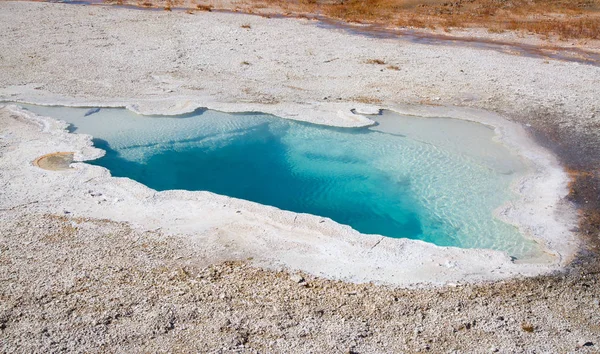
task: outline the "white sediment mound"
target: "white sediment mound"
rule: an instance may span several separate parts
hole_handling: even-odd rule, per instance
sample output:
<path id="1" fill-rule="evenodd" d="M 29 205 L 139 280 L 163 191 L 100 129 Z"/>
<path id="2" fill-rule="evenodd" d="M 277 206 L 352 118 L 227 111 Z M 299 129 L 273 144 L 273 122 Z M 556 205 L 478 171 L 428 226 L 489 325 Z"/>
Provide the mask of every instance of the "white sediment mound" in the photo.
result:
<path id="1" fill-rule="evenodd" d="M 520 274 L 533 275 L 558 270 L 577 247 L 577 240 L 560 225 L 552 225 L 554 218 L 535 219 L 555 228 L 542 234 L 553 252 L 559 256 L 552 263 L 534 264 L 515 264 L 505 253 L 494 251 L 438 247 L 432 244 L 412 240 L 360 234 L 348 227 L 318 216 L 288 212 L 272 207 L 206 192 L 173 191 L 157 192 L 127 178 L 112 178 L 106 169 L 76 162 L 69 171 L 49 171 L 40 169 L 30 163 L 37 157 L 55 150 L 75 152 L 75 161 L 83 161 L 99 157 L 103 151 L 91 147 L 91 137 L 66 132 L 65 125 L 50 118 L 37 116 L 12 105 L 0 110 L 1 124 L 12 132 L 7 142 L 11 149 L 0 158 L 0 166 L 11 183 L 6 186 L 0 206 L 4 208 L 22 207 L 23 212 L 62 214 L 78 217 L 104 218 L 129 223 L 138 229 L 149 230 L 159 229 L 168 234 L 186 235 L 206 251 L 207 257 L 216 260 L 253 258 L 255 263 L 262 266 L 296 269 L 322 276 L 356 282 L 374 282 L 405 286 L 421 284 L 441 284 L 452 282 L 496 280 Z M 536 202 L 523 205 L 539 215 Z M 524 225 L 530 225 L 533 219 L 523 218 Z M 522 207 L 515 207 L 514 213 L 520 214 Z M 33 204 L 23 205 L 33 201 L 40 201 Z"/>
<path id="2" fill-rule="evenodd" d="M 114 178 L 103 168 L 76 162 L 69 171 L 46 171 L 30 164 L 39 156 L 57 151 L 74 152 L 75 162 L 96 158 L 104 152 L 91 146 L 91 137 L 66 133 L 64 124 L 50 118 L 38 117 L 11 106 L 0 110 L 2 188 L 0 207 L 31 213 L 54 213 L 127 222 L 141 229 L 155 229 L 192 238 L 211 260 L 254 257 L 255 264 L 303 270 L 313 274 L 359 282 L 371 281 L 396 285 L 435 284 L 502 279 L 519 274 L 533 275 L 561 269 L 578 249 L 579 241 L 568 229 L 575 225 L 573 209 L 565 200 L 568 177 L 551 154 L 532 143 L 520 126 L 483 111 L 453 108 L 456 104 L 504 112 L 527 123 L 555 119 L 549 123 L 578 131 L 587 129 L 600 118 L 596 97 L 600 97 L 600 67 L 522 57 L 464 47 L 418 45 L 400 40 L 367 38 L 318 27 L 308 20 L 272 19 L 237 14 L 205 13 L 194 15 L 48 3 L 0 2 L 0 45 L 8 49 L 0 57 L 0 100 L 91 107 L 124 107 L 143 114 L 178 114 L 204 107 L 227 112 L 257 111 L 314 123 L 346 127 L 367 126 L 374 122 L 364 115 L 376 114 L 382 107 L 408 114 L 469 119 L 495 126 L 500 138 L 532 163 L 536 172 L 517 186 L 523 202 L 497 211 L 500 217 L 519 226 L 524 233 L 544 243 L 556 258 L 552 264 L 515 264 L 502 252 L 437 247 L 423 242 L 364 235 L 322 217 L 294 213 L 210 193 L 177 191 L 157 192 L 126 178 Z M 366 61 L 378 58 L 402 70 L 390 70 Z M 397 104 L 401 102 L 434 102 L 440 108 Z M 239 28 L 243 23 L 251 23 L 251 31 Z"/>

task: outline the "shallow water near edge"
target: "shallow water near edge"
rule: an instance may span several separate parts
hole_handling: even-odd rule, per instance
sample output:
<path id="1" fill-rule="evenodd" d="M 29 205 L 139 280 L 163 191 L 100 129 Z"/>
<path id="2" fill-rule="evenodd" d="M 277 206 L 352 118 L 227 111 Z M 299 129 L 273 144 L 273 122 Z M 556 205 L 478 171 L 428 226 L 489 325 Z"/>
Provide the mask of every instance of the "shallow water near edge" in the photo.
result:
<path id="1" fill-rule="evenodd" d="M 379 126 L 367 128 L 335 128 L 294 121 L 259 113 L 232 114 L 207 110 L 179 116 L 141 116 L 125 109 L 113 108 L 100 109 L 38 106 L 19 104 L 35 113 L 71 122 L 73 132 L 94 135 L 94 145 L 107 151 L 105 156 L 89 163 L 105 167 L 115 176 L 130 178 L 159 191 L 172 189 L 203 190 L 273 206 L 286 210 L 328 217 L 363 233 L 423 240 L 437 245 L 501 250 L 519 259 L 537 257 L 542 251 L 536 243 L 522 236 L 515 227 L 496 218 L 493 211 L 516 198 L 510 186 L 527 172 L 527 164 L 503 145 L 495 141 L 493 129 L 483 125 L 455 119 L 410 117 L 388 112 L 376 117 Z"/>

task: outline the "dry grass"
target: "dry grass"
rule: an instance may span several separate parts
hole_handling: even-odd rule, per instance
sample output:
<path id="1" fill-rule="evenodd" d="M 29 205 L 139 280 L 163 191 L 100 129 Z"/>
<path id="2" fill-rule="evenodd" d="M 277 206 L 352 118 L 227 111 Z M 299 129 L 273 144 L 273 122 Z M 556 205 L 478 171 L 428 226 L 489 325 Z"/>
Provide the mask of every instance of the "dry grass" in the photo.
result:
<path id="1" fill-rule="evenodd" d="M 534 332 L 534 326 L 528 323 L 523 323 L 522 322 L 521 327 L 523 330 L 524 331 L 530 333 Z"/>
<path id="2" fill-rule="evenodd" d="M 585 18 L 578 19 L 574 19 L 560 20 L 554 19 L 532 22 L 523 24 L 522 28 L 530 32 L 544 35 L 551 34 L 555 34 L 559 36 L 563 39 L 578 38 L 600 39 L 600 18 L 593 19 Z M 511 26 L 514 28 L 520 29 L 521 26 L 516 25 Z"/>
<path id="3" fill-rule="evenodd" d="M 365 61 L 366 64 L 385 65 L 386 64 L 384 60 L 378 59 L 370 59 Z"/>
<path id="4" fill-rule="evenodd" d="M 493 33 L 500 33 L 507 30 L 519 30 L 547 36 L 554 35 L 564 39 L 575 38 L 583 38 L 600 39 L 600 0 L 425 0 L 336 0 L 332 1 L 300 0 L 292 2 L 281 0 L 262 0 L 262 3 L 296 13 L 308 14 L 321 14 L 348 22 L 390 24 L 405 27 L 430 28 L 442 28 L 449 32 L 452 28 L 473 27 L 487 28 Z"/>
<path id="5" fill-rule="evenodd" d="M 380 104 L 382 101 L 379 99 L 374 97 L 366 96 L 356 96 L 350 99 L 353 100 L 351 101 L 367 104 Z"/>
<path id="6" fill-rule="evenodd" d="M 357 23 L 371 23 L 404 27 L 443 29 L 449 32 L 456 28 L 487 28 L 490 33 L 502 33 L 506 31 L 521 31 L 546 36 L 555 36 L 562 39 L 580 38 L 589 39 L 600 39 L 600 0 L 291 0 L 247 0 L 235 4 L 235 10 L 267 16 L 278 14 L 300 17 L 309 17 L 313 15 L 323 15 L 330 18 Z M 206 11 L 210 11 L 214 8 L 208 4 L 197 4 L 195 0 L 157 0 L 144 2 L 129 0 L 104 0 L 108 3 L 127 4 L 141 6 L 163 7 L 167 10 L 174 6 Z M 226 9 L 232 6 L 226 0 L 221 6 Z"/>
<path id="7" fill-rule="evenodd" d="M 197 4 L 195 8 L 201 11 L 211 12 L 213 7 L 211 5 Z"/>

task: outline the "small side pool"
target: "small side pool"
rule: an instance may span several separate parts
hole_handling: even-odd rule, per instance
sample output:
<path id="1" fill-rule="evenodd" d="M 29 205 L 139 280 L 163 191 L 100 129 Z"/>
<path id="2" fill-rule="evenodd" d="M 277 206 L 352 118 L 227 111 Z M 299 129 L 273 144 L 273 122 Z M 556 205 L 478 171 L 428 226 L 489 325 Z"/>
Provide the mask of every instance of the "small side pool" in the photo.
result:
<path id="1" fill-rule="evenodd" d="M 502 250 L 519 259 L 538 256 L 541 250 L 535 242 L 523 237 L 516 228 L 494 217 L 494 210 L 515 198 L 510 186 L 527 172 L 526 162 L 495 140 L 492 128 L 479 124 L 455 119 L 410 117 L 388 112 L 374 118 L 380 123 L 376 127 L 352 129 L 327 127 L 284 119 L 261 113 L 231 114 L 207 110 L 180 116 L 141 116 L 125 109 L 109 108 L 100 109 L 20 105 L 36 113 L 71 122 L 73 132 L 91 134 L 97 147 L 107 150 L 105 157 L 89 163 L 105 167 L 115 176 L 128 177 L 156 190 L 180 189 L 194 191 L 203 190 L 273 206 L 286 210 L 328 217 L 363 233 L 422 240 L 438 245 Z"/>

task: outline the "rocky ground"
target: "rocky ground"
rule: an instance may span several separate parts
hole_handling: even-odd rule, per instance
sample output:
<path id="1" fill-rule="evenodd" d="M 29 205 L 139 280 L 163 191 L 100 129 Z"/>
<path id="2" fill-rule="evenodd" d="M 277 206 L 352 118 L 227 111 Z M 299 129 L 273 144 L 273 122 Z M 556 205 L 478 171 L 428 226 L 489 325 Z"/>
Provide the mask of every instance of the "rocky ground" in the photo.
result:
<path id="1" fill-rule="evenodd" d="M 600 105 L 600 70 L 597 66 L 525 57 L 466 47 L 430 46 L 387 39 L 383 41 L 320 28 L 310 21 L 273 19 L 231 14 L 187 14 L 45 4 L 1 2 L 0 19 L 0 99 L 68 103 L 131 104 L 143 111 L 178 109 L 205 104 L 214 108 L 248 107 L 290 118 L 299 112 L 334 112 L 347 101 L 387 106 L 402 102 L 470 106 L 498 112 L 529 127 L 541 143 L 555 151 L 576 178 L 571 195 L 583 212 L 579 231 L 589 244 L 572 265 L 559 274 L 484 284 L 408 290 L 368 284 L 358 285 L 250 266 L 251 260 L 211 264 L 201 245 L 188 237 L 147 231 L 112 221 L 44 213 L 22 203 L 1 203 L 0 215 L 0 350 L 4 352 L 191 352 L 453 352 L 600 352 L 600 268 L 597 253 L 600 199 L 597 165 L 600 160 Z M 19 179 L 0 170 L 0 203 L 7 184 Z M 0 140 L 0 157 L 15 147 Z M 305 119 L 319 120 L 319 114 Z"/>
<path id="2" fill-rule="evenodd" d="M 258 269 L 241 262 L 228 262 L 204 267 L 201 250 L 188 239 L 132 230 L 126 225 L 103 220 L 80 219 L 67 216 L 25 215 L 17 210 L 1 210 L 0 218 L 0 351 L 7 353 L 52 352 L 316 352 L 371 353 L 375 352 L 516 353 L 598 352 L 600 345 L 600 279 L 595 257 L 576 264 L 564 274 L 489 284 L 417 290 L 404 290 L 366 284 L 357 285 L 283 272 Z"/>

